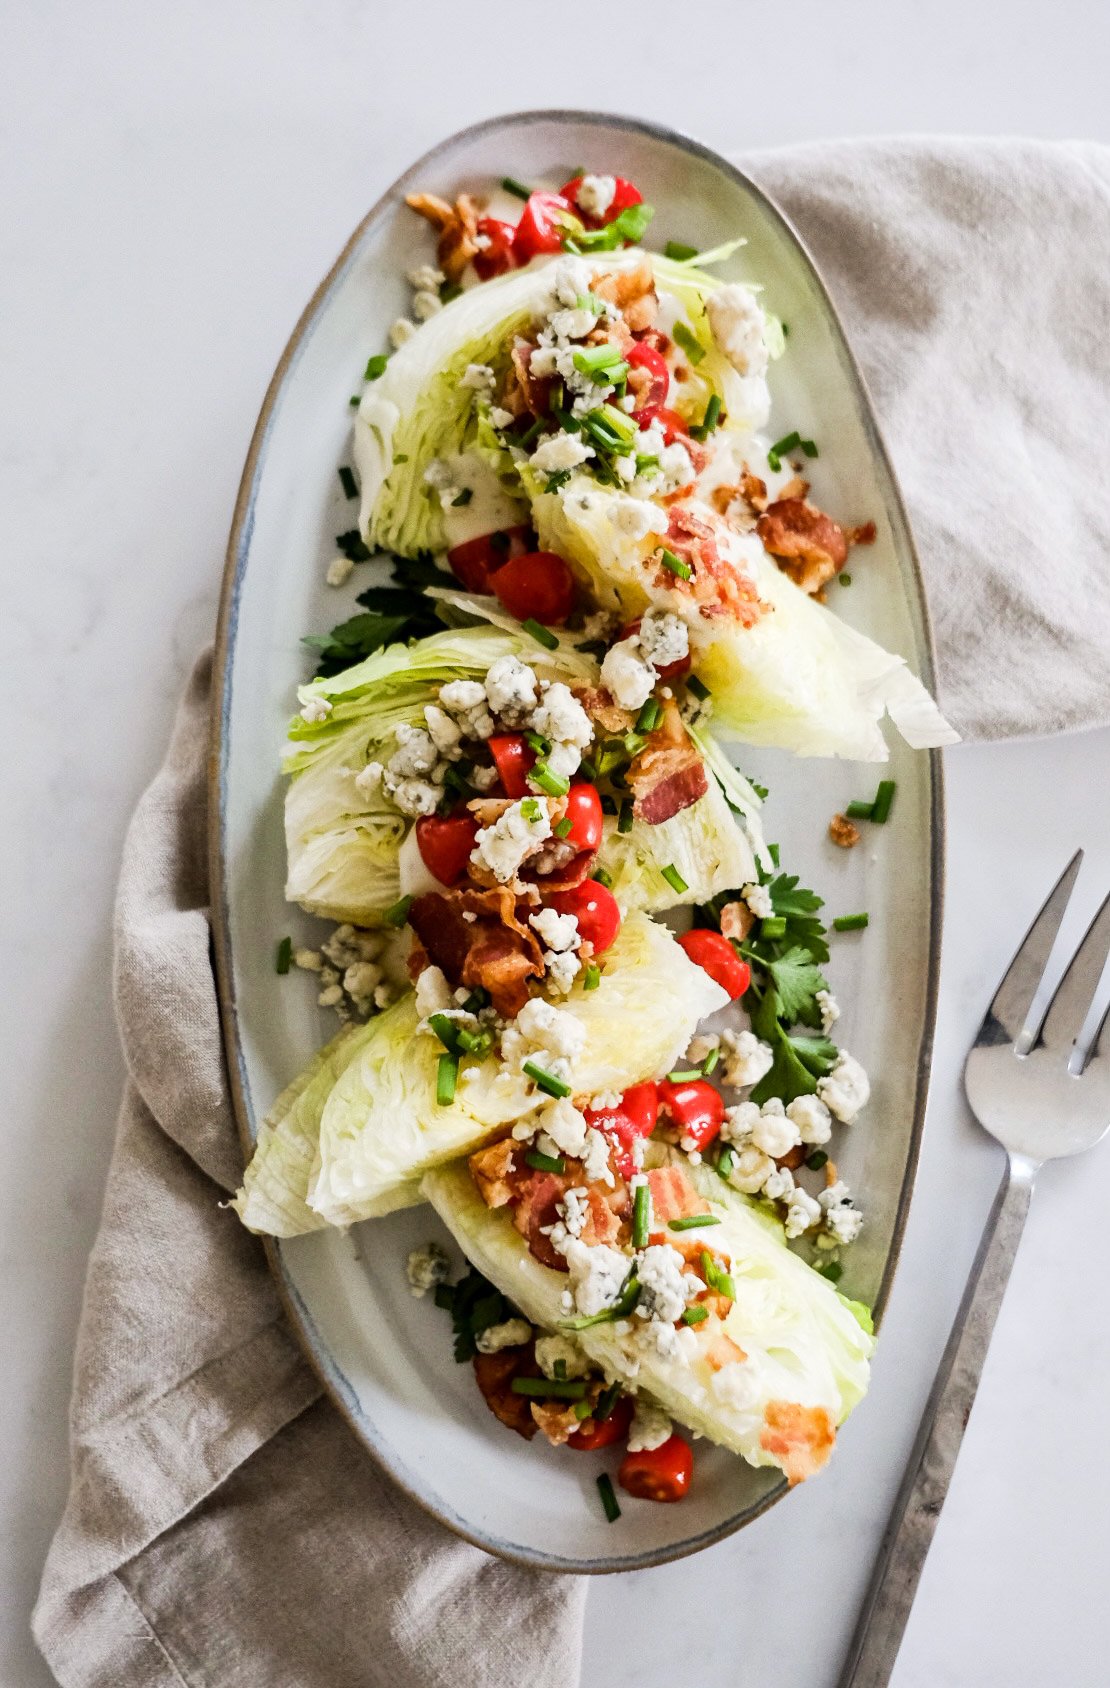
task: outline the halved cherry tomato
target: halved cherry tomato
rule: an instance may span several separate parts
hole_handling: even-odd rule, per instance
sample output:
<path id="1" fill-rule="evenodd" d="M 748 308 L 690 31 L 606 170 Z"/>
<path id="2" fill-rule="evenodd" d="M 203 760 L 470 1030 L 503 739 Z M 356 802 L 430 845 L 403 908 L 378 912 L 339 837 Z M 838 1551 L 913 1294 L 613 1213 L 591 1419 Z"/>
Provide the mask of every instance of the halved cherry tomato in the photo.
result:
<path id="1" fill-rule="evenodd" d="M 718 1136 L 724 1117 L 724 1104 L 721 1096 L 706 1080 L 698 1079 L 679 1082 L 664 1079 L 659 1086 L 661 1107 L 680 1129 L 683 1146 L 700 1152 Z"/>
<path id="2" fill-rule="evenodd" d="M 604 214 L 599 217 L 582 210 L 578 203 L 578 192 L 585 177 L 579 175 L 566 183 L 560 191 L 561 196 L 572 204 L 576 213 L 587 227 L 599 227 L 607 225 L 629 206 L 642 202 L 642 193 L 628 180 L 619 176 L 614 178 L 615 190 L 612 202 Z"/>
<path id="3" fill-rule="evenodd" d="M 536 762 L 536 755 L 521 734 L 493 735 L 488 742 L 505 795 L 514 800 L 524 797 L 527 793 L 527 772 Z"/>
<path id="4" fill-rule="evenodd" d="M 618 905 L 611 892 L 597 881 L 588 880 L 578 886 L 549 895 L 544 901 L 559 913 L 575 915 L 581 938 L 589 942 L 595 955 L 601 954 L 610 947 L 620 929 L 621 919 Z"/>
<path id="5" fill-rule="evenodd" d="M 421 817 L 417 820 L 415 829 L 418 849 L 428 871 L 443 884 L 449 886 L 455 884 L 465 873 L 478 828 L 476 820 L 468 813 L 462 812 L 454 815 Z"/>
<path id="6" fill-rule="evenodd" d="M 573 845 L 576 850 L 594 852 L 600 845 L 603 833 L 603 813 L 598 792 L 592 784 L 583 781 L 572 783 L 566 797 L 566 817 L 571 823 L 570 830 L 564 834 L 564 842 Z"/>
<path id="7" fill-rule="evenodd" d="M 514 249 L 516 225 L 494 218 L 485 217 L 478 219 L 477 234 L 487 240 L 489 244 L 473 258 L 474 270 L 482 281 L 491 279 L 515 267 L 517 259 Z"/>
<path id="8" fill-rule="evenodd" d="M 530 530 L 525 526 L 516 526 L 508 529 L 483 535 L 454 547 L 448 553 L 448 563 L 453 573 L 467 591 L 484 595 L 492 591 L 491 575 L 515 556 L 523 554 L 527 549 Z"/>
<path id="9" fill-rule="evenodd" d="M 632 1496 L 660 1502 L 675 1502 L 683 1499 L 689 1490 L 693 1469 L 692 1447 L 681 1437 L 673 1433 L 662 1445 L 656 1448 L 627 1453 L 619 1468 L 618 1479 L 622 1487 Z"/>
<path id="10" fill-rule="evenodd" d="M 491 578 L 492 590 L 510 614 L 520 621 L 533 619 L 545 626 L 561 624 L 570 614 L 575 604 L 575 584 L 569 565 L 556 553 L 539 551 L 516 556 L 496 569 Z"/>
<path id="11" fill-rule="evenodd" d="M 650 1137 L 655 1127 L 659 1110 L 658 1087 L 649 1081 L 626 1090 L 617 1107 L 604 1109 L 586 1109 L 584 1115 L 588 1125 L 604 1132 L 619 1145 L 620 1152 L 616 1160 L 617 1169 L 623 1177 L 630 1177 L 636 1168 L 631 1151 L 637 1139 Z"/>
<path id="12" fill-rule="evenodd" d="M 516 262 L 523 265 L 539 254 L 561 251 L 563 228 L 561 219 L 575 213 L 567 199 L 560 194 L 537 192 L 530 195 L 514 232 L 513 253 Z"/>
<path id="13" fill-rule="evenodd" d="M 594 1419 L 583 1421 L 583 1428 L 573 1431 L 568 1438 L 568 1446 L 583 1451 L 596 1450 L 624 1439 L 628 1433 L 634 1409 L 631 1397 L 622 1394 L 617 1400 L 608 1416 L 600 1421 Z"/>
<path id="14" fill-rule="evenodd" d="M 642 369 L 648 372 L 651 385 L 645 389 L 639 388 L 632 384 L 638 399 L 643 398 L 633 416 L 643 427 L 642 417 L 648 410 L 657 416 L 664 411 L 670 385 L 670 372 L 662 353 L 650 346 L 636 341 L 625 354 L 625 360 L 632 369 Z"/>
<path id="15" fill-rule="evenodd" d="M 634 417 L 640 428 L 645 430 L 654 422 L 658 422 L 663 432 L 665 443 L 669 445 L 675 443 L 676 439 L 689 438 L 689 429 L 687 424 L 678 412 L 661 404 L 650 404 L 634 412 Z"/>
<path id="16" fill-rule="evenodd" d="M 658 678 L 665 681 L 678 677 L 688 672 L 692 665 L 692 658 L 688 651 L 687 655 L 671 663 L 655 668 Z M 638 633 L 641 623 L 641 618 L 637 618 L 623 629 L 620 636 L 622 640 L 632 638 Z"/>
<path id="17" fill-rule="evenodd" d="M 690 959 L 701 968 L 728 993 L 731 1000 L 738 1000 L 748 989 L 751 977 L 750 965 L 738 955 L 730 941 L 718 932 L 702 929 L 693 929 L 679 936 L 678 942 Z"/>
<path id="18" fill-rule="evenodd" d="M 658 1087 L 654 1082 L 648 1081 L 625 1090 L 621 1098 L 620 1111 L 630 1119 L 637 1136 L 649 1137 L 656 1126 L 660 1105 Z"/>

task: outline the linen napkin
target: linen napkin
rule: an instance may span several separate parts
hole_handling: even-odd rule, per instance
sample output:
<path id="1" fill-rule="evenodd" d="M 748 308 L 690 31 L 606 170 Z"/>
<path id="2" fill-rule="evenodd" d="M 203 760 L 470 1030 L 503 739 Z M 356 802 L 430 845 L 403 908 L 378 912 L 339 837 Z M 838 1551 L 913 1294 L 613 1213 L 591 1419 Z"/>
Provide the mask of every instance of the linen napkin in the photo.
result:
<path id="1" fill-rule="evenodd" d="M 63 1688 L 460 1688 L 570 1688 L 577 1679 L 585 1583 L 508 1566 L 453 1538 L 387 1481 L 325 1400 L 282 1317 L 260 1247 L 219 1204 L 239 1181 L 242 1163 L 226 1090 L 210 956 L 204 836 L 210 657 L 202 657 L 188 685 L 165 764 L 138 807 L 125 848 L 116 917 L 116 1003 L 129 1077 L 85 1299 L 72 1403 L 72 1489 L 43 1576 L 34 1622 L 36 1639 Z M 791 149 L 745 161 L 794 219 L 825 271 L 866 369 L 911 507 L 937 627 L 942 706 L 966 736 L 989 738 L 1103 723 L 1110 719 L 1110 618 L 1100 580 L 1109 528 L 1096 457 L 1110 413 L 1110 155 L 1096 148 L 1017 142 L 890 140 Z"/>

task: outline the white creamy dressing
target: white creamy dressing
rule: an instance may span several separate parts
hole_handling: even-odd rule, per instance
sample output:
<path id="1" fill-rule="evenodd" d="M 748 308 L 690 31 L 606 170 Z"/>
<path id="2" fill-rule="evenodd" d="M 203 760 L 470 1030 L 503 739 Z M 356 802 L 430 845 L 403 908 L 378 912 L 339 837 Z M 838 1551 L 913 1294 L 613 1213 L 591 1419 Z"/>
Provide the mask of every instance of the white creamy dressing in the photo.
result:
<path id="1" fill-rule="evenodd" d="M 469 489 L 472 494 L 470 501 L 462 506 L 450 505 L 442 512 L 447 550 L 482 536 L 516 526 L 527 525 L 530 519 L 527 503 L 509 496 L 491 466 L 474 451 L 443 458 L 452 480 L 460 489 Z"/>

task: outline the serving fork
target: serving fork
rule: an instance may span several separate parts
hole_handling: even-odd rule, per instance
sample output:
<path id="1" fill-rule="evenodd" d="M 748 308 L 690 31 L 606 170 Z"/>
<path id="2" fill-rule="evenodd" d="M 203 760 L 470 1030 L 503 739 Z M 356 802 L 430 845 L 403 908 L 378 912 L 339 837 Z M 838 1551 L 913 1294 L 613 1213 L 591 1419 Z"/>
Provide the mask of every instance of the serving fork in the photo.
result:
<path id="1" fill-rule="evenodd" d="M 1037 915 L 996 991 L 965 1064 L 965 1088 L 973 1114 L 1006 1150 L 1007 1164 L 886 1530 L 876 1566 L 838 1688 L 887 1688 L 921 1573 L 951 1479 L 1029 1207 L 1037 1174 L 1046 1160 L 1073 1155 L 1096 1145 L 1110 1126 L 1110 1007 L 1086 1049 L 1080 1042 L 1110 949 L 1110 896 L 1102 904 L 1068 966 L 1044 1014 L 1035 1019 L 1032 1011 L 1081 865 L 1083 851 L 1078 850 Z"/>

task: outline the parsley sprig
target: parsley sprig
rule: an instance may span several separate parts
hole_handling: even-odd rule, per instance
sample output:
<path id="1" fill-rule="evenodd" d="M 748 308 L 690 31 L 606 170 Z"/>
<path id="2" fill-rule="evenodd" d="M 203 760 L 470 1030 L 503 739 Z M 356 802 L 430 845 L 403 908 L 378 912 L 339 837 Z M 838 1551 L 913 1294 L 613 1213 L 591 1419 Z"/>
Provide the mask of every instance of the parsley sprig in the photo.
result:
<path id="1" fill-rule="evenodd" d="M 301 642 L 318 653 L 316 677 L 330 677 L 361 661 L 387 644 L 418 639 L 443 628 L 433 600 L 424 595 L 426 586 L 443 584 L 446 578 L 436 566 L 430 553 L 422 552 L 413 559 L 393 557 L 391 567 L 394 585 L 369 587 L 356 597 L 362 612 L 336 625 L 326 634 L 306 636 Z"/>

